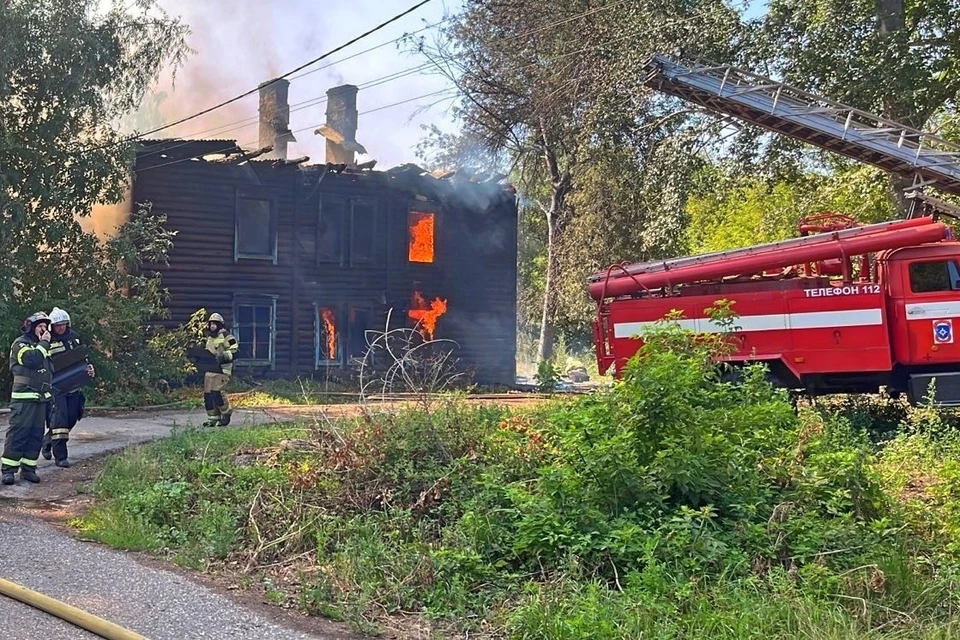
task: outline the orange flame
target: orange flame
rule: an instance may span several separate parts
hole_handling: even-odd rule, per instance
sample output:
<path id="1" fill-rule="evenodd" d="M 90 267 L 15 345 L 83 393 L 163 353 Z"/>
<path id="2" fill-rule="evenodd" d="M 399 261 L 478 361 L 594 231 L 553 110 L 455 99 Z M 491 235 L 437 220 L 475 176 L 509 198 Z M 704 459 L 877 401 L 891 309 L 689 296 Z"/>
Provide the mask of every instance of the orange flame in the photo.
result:
<path id="1" fill-rule="evenodd" d="M 410 222 L 409 229 L 410 233 L 408 258 L 410 262 L 427 263 L 434 263 L 434 221 L 435 217 L 434 213 L 410 212 Z"/>
<path id="2" fill-rule="evenodd" d="M 420 332 L 427 340 L 432 340 L 438 319 L 447 311 L 447 300 L 439 298 L 435 298 L 428 307 L 426 301 L 420 292 L 414 291 L 408 315 L 413 322 L 420 325 Z"/>
<path id="3" fill-rule="evenodd" d="M 333 310 L 329 308 L 321 308 L 321 317 L 325 327 L 326 333 L 326 351 L 328 360 L 337 360 L 337 333 L 335 323 L 335 314 Z"/>

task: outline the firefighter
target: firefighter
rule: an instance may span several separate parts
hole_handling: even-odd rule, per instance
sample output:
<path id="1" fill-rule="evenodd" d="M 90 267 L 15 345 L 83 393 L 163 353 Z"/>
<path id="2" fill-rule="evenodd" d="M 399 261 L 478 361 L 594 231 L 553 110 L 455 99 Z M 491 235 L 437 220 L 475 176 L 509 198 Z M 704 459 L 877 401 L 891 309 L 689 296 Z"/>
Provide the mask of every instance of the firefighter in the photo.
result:
<path id="1" fill-rule="evenodd" d="M 11 345 L 9 365 L 13 378 L 9 421 L 3 452 L 0 458 L 0 481 L 4 486 L 16 483 L 16 473 L 20 470 L 21 477 L 32 484 L 40 481 L 36 468 L 42 442 L 47 409 L 51 398 L 52 367 L 49 359 L 50 339 L 50 319 L 44 312 L 37 312 L 27 318 L 23 325 L 23 333 Z"/>
<path id="2" fill-rule="evenodd" d="M 238 349 L 238 341 L 226 330 L 223 317 L 218 313 L 213 313 L 208 320 L 208 334 L 205 348 L 215 356 L 223 373 L 216 373 L 206 372 L 204 378 L 204 403 L 208 418 L 203 426 L 225 426 L 229 424 L 231 416 L 233 410 L 224 391 L 232 374 L 233 361 Z"/>
<path id="3" fill-rule="evenodd" d="M 71 430 L 83 417 L 85 402 L 85 397 L 80 388 L 62 395 L 54 389 L 54 399 L 48 415 L 48 428 L 44 438 L 41 453 L 46 460 L 54 458 L 58 467 L 66 468 L 70 466 L 68 458 L 68 441 Z M 52 327 L 52 337 L 50 345 L 50 355 L 54 356 L 81 346 L 79 336 L 73 331 L 69 314 L 56 306 L 49 315 Z M 92 364 L 87 369 L 88 375 L 92 377 L 96 374 Z"/>

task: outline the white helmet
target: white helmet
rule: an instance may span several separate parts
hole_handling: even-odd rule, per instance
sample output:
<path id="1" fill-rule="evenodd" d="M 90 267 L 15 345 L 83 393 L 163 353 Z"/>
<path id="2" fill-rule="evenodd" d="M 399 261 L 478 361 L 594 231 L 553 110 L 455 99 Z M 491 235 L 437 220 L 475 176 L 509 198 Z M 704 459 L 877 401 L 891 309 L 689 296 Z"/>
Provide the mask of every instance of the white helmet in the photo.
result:
<path id="1" fill-rule="evenodd" d="M 50 314 L 50 318 L 51 324 L 70 324 L 71 320 L 69 314 L 64 310 L 58 307 L 54 307 Z"/>

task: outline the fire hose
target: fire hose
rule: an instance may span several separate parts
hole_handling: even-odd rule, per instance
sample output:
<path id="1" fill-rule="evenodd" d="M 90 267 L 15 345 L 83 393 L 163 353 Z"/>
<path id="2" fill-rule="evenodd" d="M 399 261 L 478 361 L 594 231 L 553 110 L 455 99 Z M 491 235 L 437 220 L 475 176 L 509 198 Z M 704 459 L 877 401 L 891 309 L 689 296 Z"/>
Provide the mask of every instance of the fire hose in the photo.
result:
<path id="1" fill-rule="evenodd" d="M 67 604 L 21 586 L 15 583 L 0 578 L 0 594 L 29 605 L 108 640 L 149 640 L 143 636 Z"/>

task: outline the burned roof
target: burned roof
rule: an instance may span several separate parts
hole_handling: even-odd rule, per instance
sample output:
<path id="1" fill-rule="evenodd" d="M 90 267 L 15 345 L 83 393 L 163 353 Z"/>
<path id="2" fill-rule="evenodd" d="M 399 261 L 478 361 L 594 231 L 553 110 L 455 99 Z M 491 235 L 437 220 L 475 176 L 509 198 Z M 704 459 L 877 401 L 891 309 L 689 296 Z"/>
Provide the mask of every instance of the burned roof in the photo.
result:
<path id="1" fill-rule="evenodd" d="M 402 190 L 422 199 L 436 200 L 465 199 L 474 200 L 476 194 L 516 194 L 516 189 L 506 181 L 506 174 L 482 171 L 469 167 L 431 172 L 415 164 L 407 163 L 385 170 L 374 170 L 375 161 L 350 165 L 340 164 L 307 164 L 310 159 L 305 157 L 288 160 L 260 158 L 272 149 L 268 148 L 252 151 L 243 150 L 234 140 L 151 139 L 140 141 L 137 153 L 137 163 L 139 167 L 191 160 L 200 162 L 235 163 L 248 162 L 259 167 L 287 168 L 300 171 L 308 179 L 323 180 L 327 176 Z"/>

